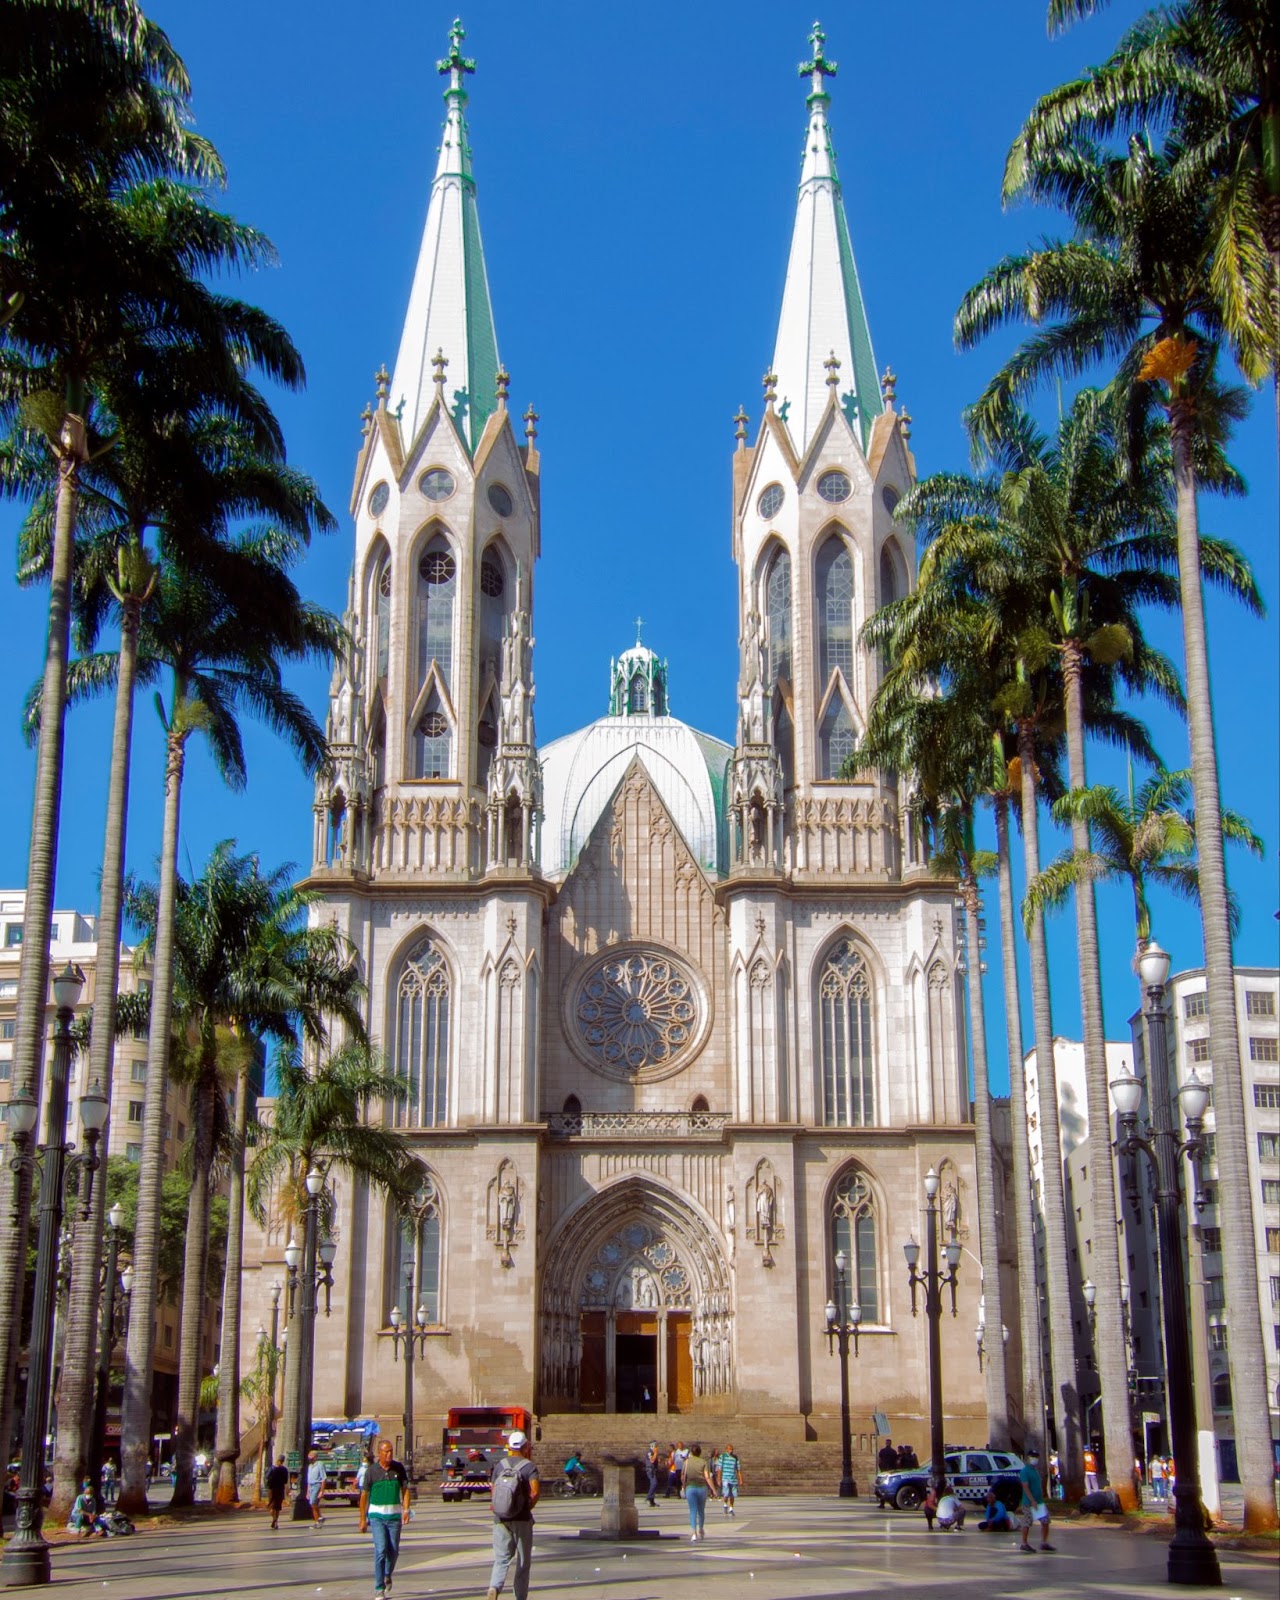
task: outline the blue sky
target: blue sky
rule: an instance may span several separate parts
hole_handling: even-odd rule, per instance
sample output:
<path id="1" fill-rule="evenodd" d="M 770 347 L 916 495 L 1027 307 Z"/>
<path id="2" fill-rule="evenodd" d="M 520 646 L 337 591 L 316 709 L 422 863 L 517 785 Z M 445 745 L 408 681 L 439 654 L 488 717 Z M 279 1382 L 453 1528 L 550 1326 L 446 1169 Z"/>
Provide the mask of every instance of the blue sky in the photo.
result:
<path id="1" fill-rule="evenodd" d="M 796 64 L 807 57 L 812 9 L 782 0 L 631 7 L 484 0 L 464 15 L 467 53 L 478 59 L 468 110 L 492 298 L 515 410 L 536 405 L 543 461 L 543 555 L 535 577 L 537 720 L 543 743 L 605 712 L 608 659 L 631 642 L 638 613 L 647 642 L 670 661 L 673 712 L 699 728 L 733 739 L 737 656 L 729 497 L 734 412 L 741 401 L 756 422 L 781 297 L 806 115 Z M 308 363 L 307 392 L 278 400 L 293 461 L 316 477 L 344 527 L 312 550 L 302 578 L 309 596 L 340 610 L 352 551 L 348 501 L 363 409 L 379 362 L 394 363 L 444 112 L 435 63 L 445 52 L 452 8 L 397 0 L 366 8 L 322 0 L 155 0 L 151 10 L 189 64 L 198 126 L 219 146 L 231 175 L 227 206 L 275 240 L 281 263 L 237 286 L 284 321 Z M 839 7 L 822 16 L 835 61 L 831 121 L 877 361 L 896 369 L 921 474 L 968 464 L 960 417 L 1009 342 L 958 355 L 950 329 L 960 295 L 1001 255 L 1054 228 L 1050 216 L 999 207 L 1002 159 L 1034 97 L 1106 54 L 1137 6 L 1121 3 L 1057 41 L 1046 38 L 1043 0 L 924 1 L 909 7 Z M 1278 663 L 1277 627 L 1211 601 L 1210 620 L 1224 802 L 1246 812 L 1269 844 L 1265 860 L 1229 863 L 1245 913 L 1236 960 L 1268 965 L 1277 961 Z M 185 871 L 226 836 L 275 863 L 309 863 L 312 786 L 269 737 L 250 729 L 248 789 L 229 795 L 200 751 L 189 761 L 182 844 Z M 45 593 L 2 592 L 6 664 L 0 720 L 0 884 L 25 881 L 33 759 L 16 733 L 20 701 L 43 656 Z M 71 717 L 56 905 L 96 909 L 110 709 L 79 708 Z M 1234 453 L 1252 489 L 1246 502 L 1203 506 L 1202 523 L 1244 547 L 1270 604 L 1278 593 L 1274 395 L 1260 393 Z M 150 874 L 158 846 L 162 774 L 158 722 L 146 700 L 139 707 L 129 846 L 130 866 Z M 1128 898 L 1104 892 L 1102 922 L 1108 1037 L 1122 1036 L 1135 999 Z M 1072 915 L 1051 932 L 1056 1031 L 1079 1036 Z M 1201 960 L 1196 913 L 1158 902 L 1155 929 L 1180 969 Z M 1168 766 L 1186 764 L 1185 731 L 1154 711 L 1150 721 Z M 993 1082 L 1008 1082 L 995 971 L 990 981 Z M 327 674 L 314 670 L 296 683 L 322 716 Z M 0 540 L 11 553 L 18 510 L 0 505 Z M 1180 658 L 1180 633 L 1158 622 L 1152 633 Z M 1097 779 L 1124 781 L 1114 762 L 1096 758 Z"/>

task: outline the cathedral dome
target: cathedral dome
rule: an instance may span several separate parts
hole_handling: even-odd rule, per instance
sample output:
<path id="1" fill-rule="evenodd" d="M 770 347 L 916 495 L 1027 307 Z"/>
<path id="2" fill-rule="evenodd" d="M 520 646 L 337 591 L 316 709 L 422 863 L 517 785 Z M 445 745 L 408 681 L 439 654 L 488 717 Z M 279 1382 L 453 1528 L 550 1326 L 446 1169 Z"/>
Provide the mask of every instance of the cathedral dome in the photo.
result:
<path id="1" fill-rule="evenodd" d="M 667 664 L 639 642 L 611 664 L 610 714 L 546 746 L 540 753 L 543 777 L 542 871 L 559 876 L 572 866 L 633 760 L 639 759 L 697 861 L 712 874 L 723 869 L 726 854 L 725 803 L 726 775 L 733 747 L 695 729 L 667 712 Z"/>

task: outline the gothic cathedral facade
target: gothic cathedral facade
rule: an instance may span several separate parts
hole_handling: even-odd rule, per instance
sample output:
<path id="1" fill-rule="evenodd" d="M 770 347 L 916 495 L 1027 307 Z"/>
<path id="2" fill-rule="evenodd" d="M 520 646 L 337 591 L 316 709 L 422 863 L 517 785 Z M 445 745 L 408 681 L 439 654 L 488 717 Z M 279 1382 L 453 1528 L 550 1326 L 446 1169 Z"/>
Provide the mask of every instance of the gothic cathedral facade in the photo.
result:
<path id="1" fill-rule="evenodd" d="M 426 1318 L 426 1352 L 415 1368 L 417 1443 L 425 1464 L 447 1406 L 510 1401 L 547 1416 L 644 1412 L 737 1419 L 797 1440 L 837 1436 L 840 1374 L 823 1331 L 841 1249 L 861 1319 L 851 1383 L 855 1431 L 884 1412 L 896 1437 L 927 1440 L 926 1320 L 912 1316 L 901 1245 L 921 1232 L 921 1178 L 932 1165 L 941 1174 L 948 1227 L 967 1249 L 959 1321 L 944 1343 L 948 1437 L 985 1438 L 984 1393 L 972 1342 L 980 1292 L 973 1136 L 952 885 L 930 876 L 896 778 L 848 771 L 880 669 L 858 640 L 867 615 L 914 583 L 914 553 L 893 522 L 894 504 L 916 477 L 907 414 L 896 410 L 892 375 L 877 376 L 828 126 L 830 63 L 815 32 L 802 169 L 784 297 L 759 428 L 739 414 L 732 474 L 741 653 L 735 744 L 696 731 L 669 712 L 667 663 L 639 641 L 610 665 L 608 711 L 589 727 L 540 748 L 534 731 L 534 630 L 541 471 L 534 415 L 513 416 L 491 309 L 465 119 L 467 61 L 456 29 L 443 72 L 447 118 L 398 359 L 366 414 L 352 497 L 356 550 L 346 620 L 352 644 L 334 669 L 328 729 L 333 759 L 316 792 L 312 886 L 360 954 L 369 990 L 369 1031 L 404 1082 L 404 1099 L 386 1109 L 423 1164 L 417 1208 L 408 1223 L 334 1169 L 340 1252 L 331 1315 L 316 1332 L 315 1415 L 375 1415 L 398 1442 L 404 1378 L 389 1336 L 392 1307 Z M 286 1225 L 274 1217 L 247 1251 L 246 1330 L 280 1274 Z"/>

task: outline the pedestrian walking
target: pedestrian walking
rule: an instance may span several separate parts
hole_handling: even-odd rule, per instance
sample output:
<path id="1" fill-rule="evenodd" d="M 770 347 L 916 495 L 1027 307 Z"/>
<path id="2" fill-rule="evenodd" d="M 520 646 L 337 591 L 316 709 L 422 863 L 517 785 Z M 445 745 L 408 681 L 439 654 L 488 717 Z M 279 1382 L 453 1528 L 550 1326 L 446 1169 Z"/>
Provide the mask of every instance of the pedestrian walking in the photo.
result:
<path id="1" fill-rule="evenodd" d="M 1085 1448 L 1083 1453 L 1084 1475 L 1085 1493 L 1092 1493 L 1097 1491 L 1099 1486 L 1097 1463 L 1096 1444 L 1092 1447 Z"/>
<path id="2" fill-rule="evenodd" d="M 688 1506 L 692 1542 L 699 1542 L 705 1539 L 705 1513 L 708 1494 L 714 1491 L 715 1485 L 707 1462 L 703 1459 L 700 1445 L 695 1443 L 686 1453 L 682 1469 L 682 1485 L 685 1499 Z"/>
<path id="3" fill-rule="evenodd" d="M 645 1458 L 645 1467 L 648 1486 L 647 1498 L 649 1506 L 655 1507 L 661 1461 L 661 1455 L 655 1441 L 650 1441 Z"/>
<path id="4" fill-rule="evenodd" d="M 493 1527 L 493 1564 L 485 1600 L 498 1600 L 508 1573 L 514 1564 L 513 1593 L 515 1600 L 525 1600 L 529 1590 L 532 1549 L 533 1509 L 539 1498 L 540 1482 L 536 1466 L 528 1457 L 528 1438 L 522 1430 L 514 1430 L 508 1438 L 506 1452 L 496 1460 L 491 1471 Z"/>
<path id="5" fill-rule="evenodd" d="M 313 1450 L 309 1453 L 306 1471 L 306 1485 L 314 1527 L 319 1528 L 325 1520 L 321 1507 L 326 1481 L 326 1470 L 323 1462 L 319 1461 L 318 1452 Z"/>
<path id="6" fill-rule="evenodd" d="M 687 1453 L 681 1440 L 671 1443 L 667 1464 L 668 1469 L 666 1490 L 664 1497 L 669 1499 L 674 1491 L 678 1498 L 683 1496 L 682 1470 Z"/>
<path id="7" fill-rule="evenodd" d="M 115 1463 L 108 1457 L 103 1463 L 100 1476 L 101 1493 L 104 1507 L 108 1508 L 115 1505 L 118 1495 L 118 1483 Z"/>
<path id="8" fill-rule="evenodd" d="M 1037 1452 L 1033 1449 L 1027 1451 L 1025 1460 L 1017 1475 L 1021 1488 L 1020 1514 L 1021 1528 L 1021 1541 L 1018 1548 L 1020 1553 L 1032 1553 L 1029 1537 L 1032 1524 L 1039 1521 L 1041 1532 L 1041 1552 L 1051 1552 L 1055 1549 L 1049 1542 L 1050 1519 L 1039 1470 Z"/>
<path id="9" fill-rule="evenodd" d="M 1150 1477 L 1153 1496 L 1156 1500 L 1161 1501 L 1165 1500 L 1167 1491 L 1167 1482 L 1164 1461 L 1158 1454 L 1152 1457 L 1150 1468 Z"/>
<path id="10" fill-rule="evenodd" d="M 719 1486 L 724 1514 L 728 1517 L 734 1517 L 737 1494 L 743 1482 L 740 1459 L 736 1455 L 732 1444 L 727 1444 L 721 1452 L 719 1459 Z"/>
<path id="11" fill-rule="evenodd" d="M 288 1490 L 290 1478 L 285 1455 L 280 1453 L 275 1463 L 267 1472 L 265 1482 L 271 1516 L 271 1529 L 277 1529 L 279 1518 Z"/>
<path id="12" fill-rule="evenodd" d="M 379 1441 L 376 1460 L 368 1465 L 359 1500 L 359 1532 L 371 1532 L 374 1552 L 374 1600 L 383 1600 L 391 1594 L 393 1576 L 399 1552 L 403 1525 L 412 1515 L 409 1479 L 404 1465 L 393 1458 L 393 1446 L 388 1438 Z"/>

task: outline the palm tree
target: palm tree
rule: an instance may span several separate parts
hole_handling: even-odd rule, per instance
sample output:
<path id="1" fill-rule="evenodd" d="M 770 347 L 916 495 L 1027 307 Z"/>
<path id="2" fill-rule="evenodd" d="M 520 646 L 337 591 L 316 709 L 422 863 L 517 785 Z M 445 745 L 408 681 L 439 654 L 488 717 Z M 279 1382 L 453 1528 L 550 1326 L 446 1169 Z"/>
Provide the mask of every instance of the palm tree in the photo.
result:
<path id="1" fill-rule="evenodd" d="M 423 1170 L 403 1136 L 369 1118 L 375 1106 L 402 1099 L 407 1091 L 404 1079 L 390 1070 L 369 1043 L 352 1040 L 309 1063 L 298 1045 L 282 1048 L 272 1062 L 277 1094 L 248 1169 L 247 1194 L 250 1213 L 264 1227 L 270 1207 L 289 1225 L 298 1225 L 309 1201 L 304 1179 L 315 1167 L 327 1173 L 334 1166 L 385 1194 L 396 1208 L 405 1209 L 421 1187 Z M 302 1374 L 299 1362 L 290 1360 L 285 1405 L 286 1422 L 297 1415 Z M 332 1193 L 327 1187 L 321 1191 L 322 1227 L 333 1230 Z M 302 1349 L 296 1311 L 287 1337 L 290 1352 Z"/>
<path id="2" fill-rule="evenodd" d="M 1198 490 L 1204 464 L 1216 461 L 1231 418 L 1240 414 L 1239 397 L 1218 387 L 1213 376 L 1222 318 L 1209 278 L 1212 236 L 1209 201 L 1188 196 L 1174 177 L 1178 149 L 1157 151 L 1147 138 L 1133 137 L 1125 157 L 1102 155 L 1081 136 L 1038 157 L 1026 180 L 1031 197 L 1064 206 L 1075 224 L 1075 237 L 1003 261 L 967 294 L 956 317 L 957 340 L 966 347 L 1007 322 L 1025 319 L 1039 326 L 991 381 L 973 416 L 980 433 L 990 429 L 1014 401 L 1047 377 L 1077 374 L 1098 361 L 1118 362 L 1117 386 L 1136 411 L 1156 401 L 1167 419 L 1171 452 L 1206 978 L 1214 1056 L 1216 1134 L 1221 1182 L 1226 1192 L 1246 1192 L 1248 1158 L 1219 779 L 1209 678 Z M 1261 1319 L 1249 1309 L 1259 1304 L 1255 1245 L 1251 1227 L 1224 1227 L 1224 1279 L 1233 1317 L 1230 1363 L 1248 1529 L 1260 1531 L 1277 1526 Z"/>

